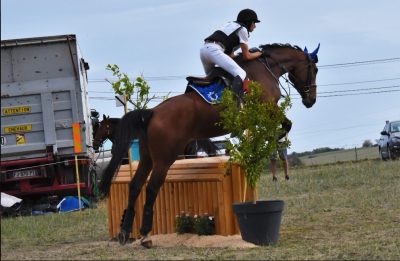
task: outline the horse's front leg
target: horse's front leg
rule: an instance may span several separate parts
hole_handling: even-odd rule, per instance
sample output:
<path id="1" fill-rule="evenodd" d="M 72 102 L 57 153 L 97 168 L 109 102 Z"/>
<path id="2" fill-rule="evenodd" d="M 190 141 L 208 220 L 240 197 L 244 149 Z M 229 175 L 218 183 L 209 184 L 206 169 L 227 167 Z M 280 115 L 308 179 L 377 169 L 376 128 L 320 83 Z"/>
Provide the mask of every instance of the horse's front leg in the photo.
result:
<path id="1" fill-rule="evenodd" d="M 285 116 L 286 117 L 282 120 L 281 124 L 282 126 L 282 130 L 283 130 L 281 134 L 279 135 L 278 140 L 279 140 L 287 135 L 290 131 L 292 126 L 292 122 Z"/>

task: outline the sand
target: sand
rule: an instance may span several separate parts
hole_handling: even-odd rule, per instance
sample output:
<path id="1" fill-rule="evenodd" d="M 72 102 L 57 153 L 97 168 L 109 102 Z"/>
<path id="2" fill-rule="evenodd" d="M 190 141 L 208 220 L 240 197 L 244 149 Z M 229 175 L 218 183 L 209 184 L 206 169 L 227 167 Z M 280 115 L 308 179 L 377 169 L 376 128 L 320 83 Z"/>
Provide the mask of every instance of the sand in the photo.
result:
<path id="1" fill-rule="evenodd" d="M 153 246 L 166 247 L 171 247 L 184 246 L 188 247 L 211 248 L 237 248 L 241 249 L 246 248 L 253 248 L 258 246 L 243 240 L 240 235 L 226 236 L 215 235 L 209 236 L 200 236 L 196 234 L 183 234 L 179 235 L 175 233 L 174 234 L 152 235 L 151 239 L 153 243 Z M 137 240 L 132 243 L 135 244 L 140 245 L 140 240 Z"/>

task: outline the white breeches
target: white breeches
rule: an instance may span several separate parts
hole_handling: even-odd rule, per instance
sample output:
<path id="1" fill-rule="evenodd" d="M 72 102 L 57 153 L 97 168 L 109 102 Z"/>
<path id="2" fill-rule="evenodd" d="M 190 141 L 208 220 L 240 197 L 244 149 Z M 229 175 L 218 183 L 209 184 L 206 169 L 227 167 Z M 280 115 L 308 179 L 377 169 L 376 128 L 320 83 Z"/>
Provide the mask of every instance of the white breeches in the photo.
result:
<path id="1" fill-rule="evenodd" d="M 228 55 L 224 53 L 224 49 L 216 43 L 205 43 L 203 47 L 200 50 L 200 57 L 206 74 L 210 73 L 211 71 L 216 65 L 222 68 L 233 76 L 239 76 L 244 81 L 246 77 L 246 72 Z"/>

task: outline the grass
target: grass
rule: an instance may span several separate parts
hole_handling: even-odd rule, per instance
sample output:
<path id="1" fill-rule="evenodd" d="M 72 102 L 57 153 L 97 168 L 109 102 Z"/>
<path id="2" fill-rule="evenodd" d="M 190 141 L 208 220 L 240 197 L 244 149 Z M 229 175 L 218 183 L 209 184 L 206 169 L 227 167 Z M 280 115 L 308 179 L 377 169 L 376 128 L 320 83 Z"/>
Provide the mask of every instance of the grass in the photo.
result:
<path id="1" fill-rule="evenodd" d="M 312 166 L 290 170 L 290 181 L 285 181 L 282 173 L 278 173 L 279 182 L 273 183 L 270 173 L 263 175 L 259 185 L 259 199 L 283 199 L 285 203 L 279 241 L 276 246 L 260 247 L 251 249 L 178 247 L 172 248 L 155 247 L 149 250 L 131 245 L 121 246 L 117 243 L 108 241 L 106 209 L 104 203 L 100 203 L 98 208 L 78 212 L 19 218 L 1 220 L 1 260 L 20 259 L 94 259 L 98 260 L 121 259 L 160 259 L 215 259 L 220 260 L 233 259 L 316 260 L 347 259 L 366 260 L 400 260 L 400 202 L 399 198 L 400 186 L 400 161 L 391 161 L 385 162 L 372 160 L 320 166 Z"/>
<path id="2" fill-rule="evenodd" d="M 302 156 L 300 159 L 304 165 L 317 165 L 334 163 L 338 162 L 353 161 L 371 159 L 376 159 L 380 157 L 379 152 L 377 147 L 368 147 L 364 148 L 356 148 L 329 152 L 319 153 L 315 155 Z"/>

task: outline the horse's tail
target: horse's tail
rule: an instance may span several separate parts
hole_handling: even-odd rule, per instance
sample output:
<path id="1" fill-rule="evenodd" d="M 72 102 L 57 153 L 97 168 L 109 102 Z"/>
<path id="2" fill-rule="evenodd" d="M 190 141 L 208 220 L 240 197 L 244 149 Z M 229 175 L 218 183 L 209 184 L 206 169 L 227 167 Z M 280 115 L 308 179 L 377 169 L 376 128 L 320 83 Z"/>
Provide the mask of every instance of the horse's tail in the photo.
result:
<path id="1" fill-rule="evenodd" d="M 153 110 L 141 109 L 140 110 L 136 110 L 126 113 L 122 118 L 116 129 L 114 137 L 114 141 L 112 147 L 112 157 L 101 178 L 99 185 L 99 190 L 103 197 L 108 195 L 113 177 L 116 171 L 119 167 L 123 158 L 127 153 L 132 139 L 137 138 L 145 137 L 147 134 L 147 129 L 148 123 L 152 116 Z"/>

